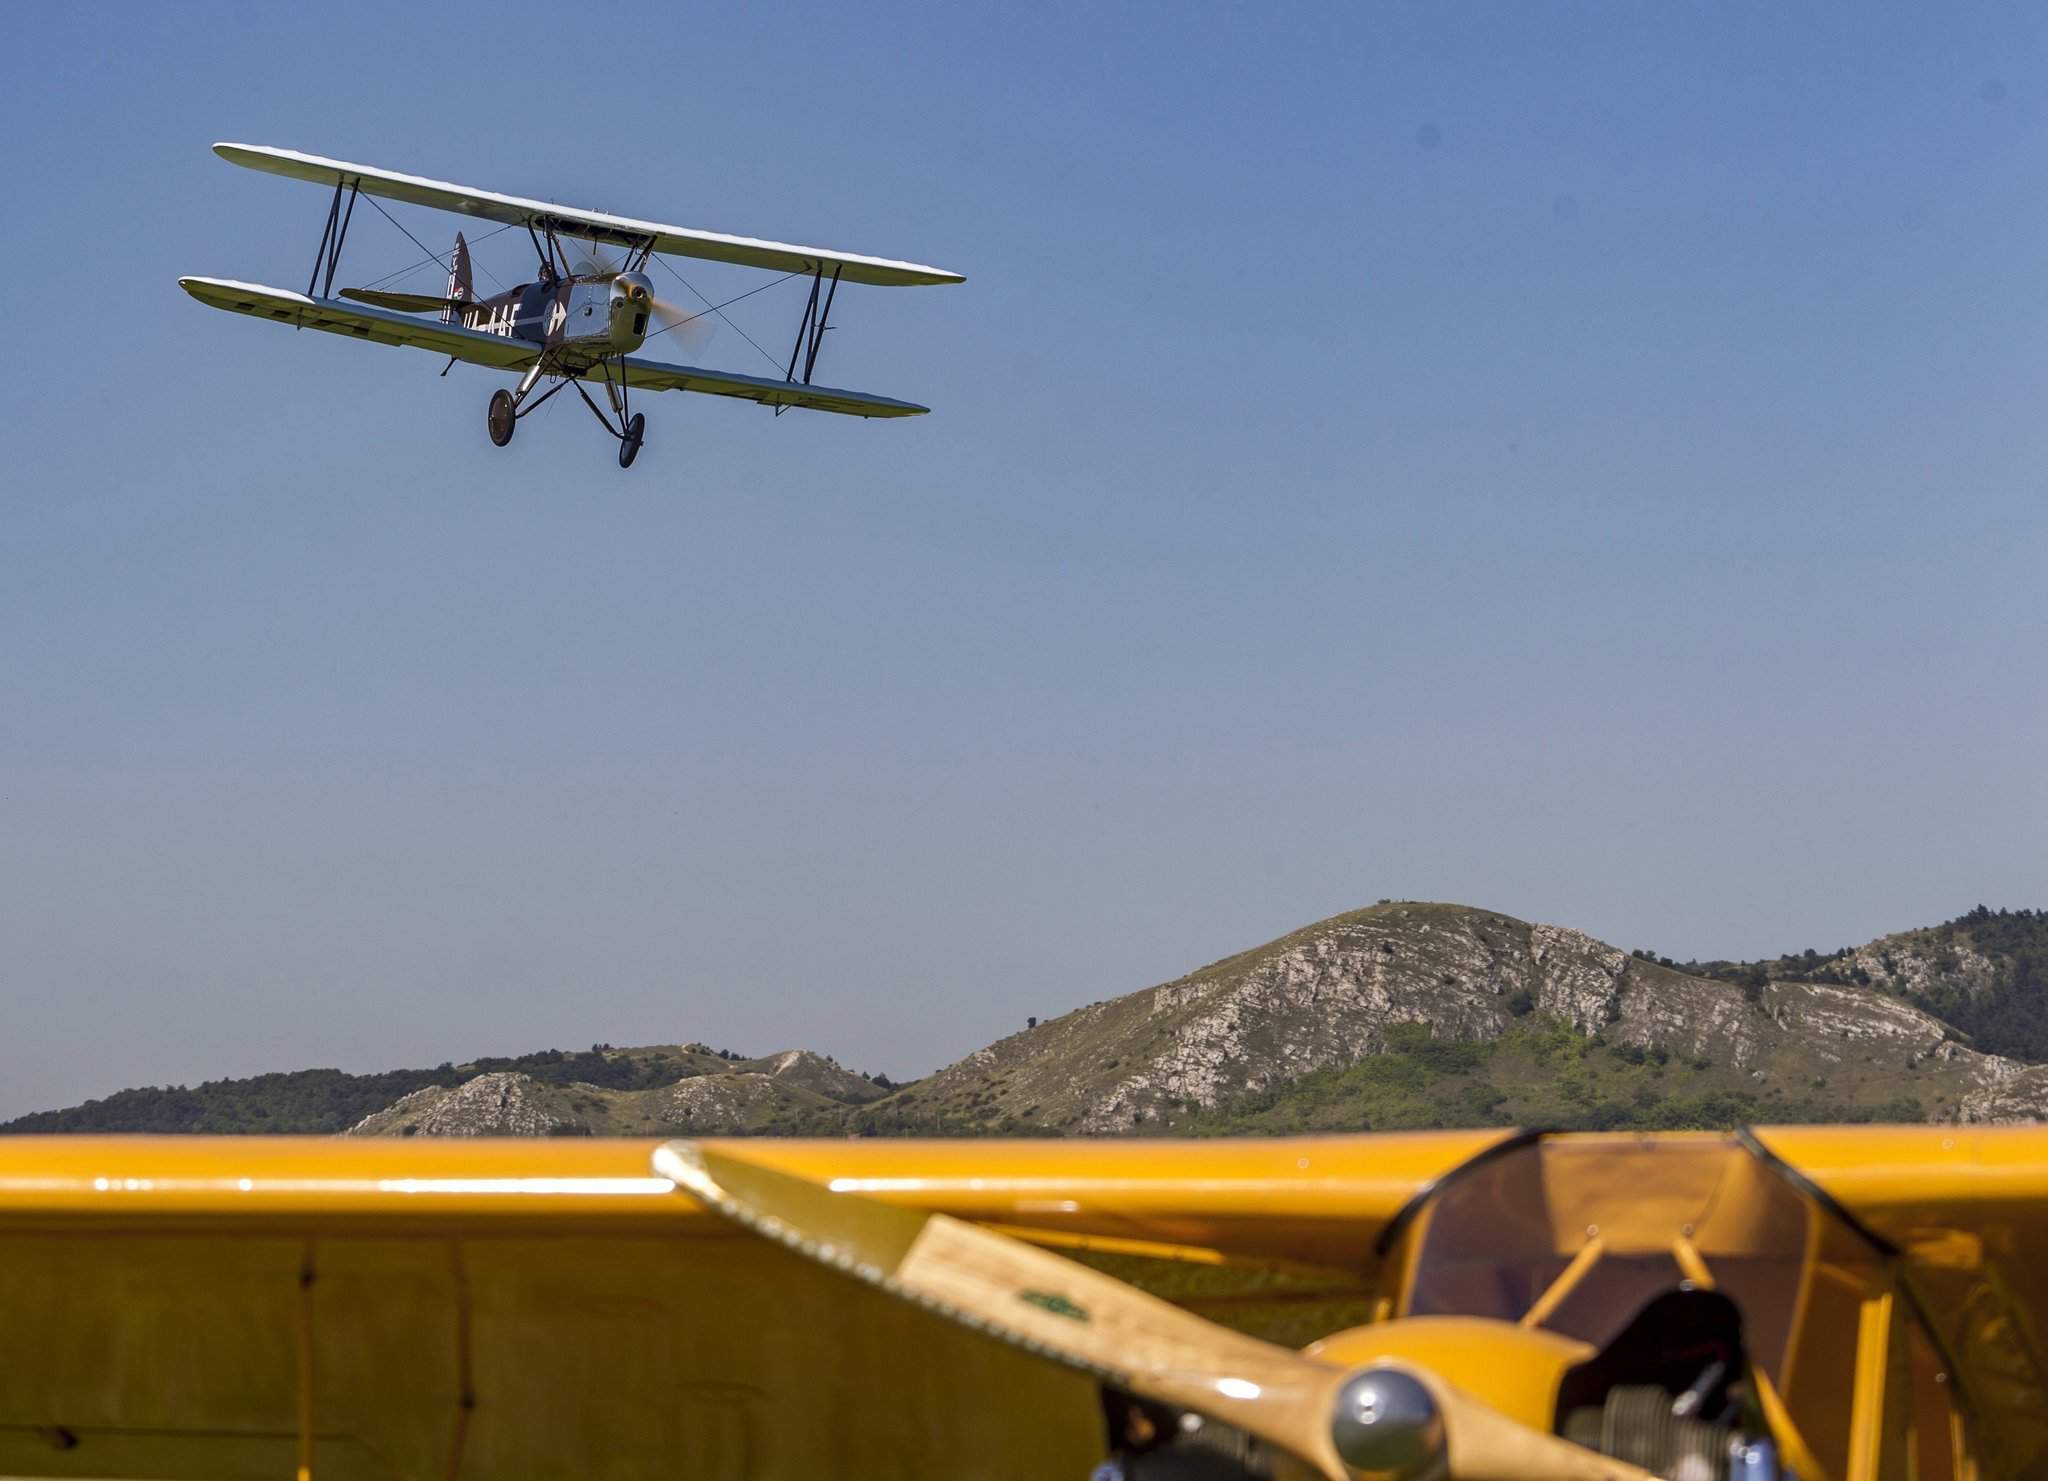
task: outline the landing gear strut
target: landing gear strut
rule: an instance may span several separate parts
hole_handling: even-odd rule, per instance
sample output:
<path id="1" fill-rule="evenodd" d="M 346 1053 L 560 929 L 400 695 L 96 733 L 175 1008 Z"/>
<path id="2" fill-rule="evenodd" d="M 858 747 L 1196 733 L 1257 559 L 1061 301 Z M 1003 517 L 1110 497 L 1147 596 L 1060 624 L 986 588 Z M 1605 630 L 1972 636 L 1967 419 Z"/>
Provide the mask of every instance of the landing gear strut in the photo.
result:
<path id="1" fill-rule="evenodd" d="M 584 388 L 579 377 L 570 377 L 579 394 L 597 419 L 620 442 L 618 458 L 621 469 L 632 465 L 644 442 L 645 414 L 631 412 L 623 362 L 615 379 L 609 361 L 599 360 L 595 366 L 603 379 L 611 411 L 608 417 Z"/>
<path id="2" fill-rule="evenodd" d="M 492 443 L 502 448 L 511 442 L 518 420 L 533 411 L 566 386 L 573 386 L 599 421 L 619 443 L 618 460 L 621 468 L 631 467 L 645 441 L 645 414 L 630 411 L 623 364 L 616 378 L 607 360 L 571 368 L 544 355 L 527 369 L 515 391 L 496 390 L 489 401 L 487 424 Z M 612 411 L 609 416 L 597 405 L 581 382 L 591 368 L 596 368 L 603 379 Z M 529 396 L 545 373 L 561 377 L 555 384 L 529 402 Z"/>
<path id="3" fill-rule="evenodd" d="M 492 442 L 499 447 L 507 446 L 513 437 L 518 419 L 531 412 L 562 388 L 560 382 L 546 391 L 529 406 L 524 404 L 547 368 L 547 358 L 543 356 L 527 369 L 515 391 L 497 390 L 491 395 L 487 416 L 487 425 Z"/>

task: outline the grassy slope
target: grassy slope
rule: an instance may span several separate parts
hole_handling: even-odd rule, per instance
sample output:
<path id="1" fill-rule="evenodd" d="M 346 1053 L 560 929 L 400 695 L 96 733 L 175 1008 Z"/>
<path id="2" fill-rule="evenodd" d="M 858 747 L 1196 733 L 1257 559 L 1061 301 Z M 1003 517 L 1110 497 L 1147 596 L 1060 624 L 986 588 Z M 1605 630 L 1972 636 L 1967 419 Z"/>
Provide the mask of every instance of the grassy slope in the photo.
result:
<path id="1" fill-rule="evenodd" d="M 1186 1107 L 1145 1128 L 1145 1135 L 1229 1136 L 1506 1126 L 1572 1130 L 1726 1128 L 1742 1125 L 1923 1121 L 1941 1094 L 1939 1072 L 1866 1075 L 1840 1072 L 1788 1080 L 1774 1076 L 1765 1084 L 1727 1065 L 1585 1037 L 1561 1021 L 1532 1015 L 1516 1021 L 1500 1039 L 1486 1044 L 1433 1041 L 1424 1024 L 1396 1025 L 1389 1050 L 1343 1069 L 1321 1070 L 1214 1110 Z M 868 1135 L 1045 1135 L 1051 1129 L 1015 1118 L 993 1125 L 943 1114 L 923 1115 L 898 1101 L 864 1109 L 848 1119 Z"/>
<path id="2" fill-rule="evenodd" d="M 1690 1059 L 1585 1037 L 1557 1020 L 1534 1016 L 1518 1020 L 1500 1040 L 1483 1044 L 1431 1042 L 1423 1025 L 1402 1025 L 1395 1032 L 1396 1048 L 1342 1070 L 1322 1071 L 1215 1111 L 1190 1111 L 1173 1129 L 1208 1135 L 1415 1129 L 1445 1126 L 1517 1125 L 1565 1129 L 1725 1128 L 1753 1122 L 1922 1121 L 1928 1108 L 1911 1095 L 1881 1093 L 1899 1088 L 1893 1081 L 1832 1088 L 1809 1081 L 1795 1090 L 1765 1089 L 1743 1073 L 1703 1058 Z"/>

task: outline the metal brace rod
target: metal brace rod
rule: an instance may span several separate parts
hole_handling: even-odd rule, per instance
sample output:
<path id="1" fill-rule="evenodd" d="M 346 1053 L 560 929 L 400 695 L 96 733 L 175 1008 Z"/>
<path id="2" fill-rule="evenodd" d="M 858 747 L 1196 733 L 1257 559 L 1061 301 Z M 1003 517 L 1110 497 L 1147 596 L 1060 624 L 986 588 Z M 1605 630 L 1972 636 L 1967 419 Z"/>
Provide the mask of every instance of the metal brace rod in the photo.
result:
<path id="1" fill-rule="evenodd" d="M 569 378 L 563 378 L 528 404 L 522 403 L 515 407 L 515 420 L 522 418 L 536 410 L 549 399 L 571 382 Z"/>
<path id="2" fill-rule="evenodd" d="M 353 208 L 359 192 L 361 180 L 358 176 L 350 190 L 347 207 L 343 214 L 339 229 L 334 239 L 328 261 L 322 293 L 326 297 L 331 297 L 335 275 L 337 270 L 342 248 L 352 219 Z"/>
<path id="3" fill-rule="evenodd" d="M 338 175 L 322 235 L 316 254 L 306 294 L 310 298 L 319 282 L 321 270 L 327 257 L 329 247 L 339 218 L 342 192 L 342 180 Z"/>
<path id="4" fill-rule="evenodd" d="M 342 208 L 343 177 L 338 176 L 306 294 L 312 296 L 316 286 L 321 286 L 323 295 L 330 296 L 343 244 L 361 183 L 359 176 L 349 190 L 346 213 Z M 323 267 L 325 272 L 325 284 L 321 284 Z"/>
<path id="5" fill-rule="evenodd" d="M 822 269 L 821 265 L 814 273 L 809 298 L 792 352 L 785 377 L 786 381 L 794 381 L 797 360 L 804 347 L 813 322 L 818 300 Z"/>
<path id="6" fill-rule="evenodd" d="M 829 314 L 844 265 L 835 267 L 829 290 L 825 293 L 822 313 L 820 309 L 820 290 L 823 285 L 822 264 L 814 271 L 810 294 L 785 376 L 786 381 L 795 382 L 797 361 L 801 354 L 804 362 L 803 384 L 809 384 L 824 334 L 829 326 Z"/>
<path id="7" fill-rule="evenodd" d="M 840 279 L 842 266 L 835 266 L 835 271 L 813 334 L 806 359 L 804 381 L 806 385 L 811 384 L 812 372 L 822 342 L 822 338 L 829 326 L 829 317 Z"/>
<path id="8" fill-rule="evenodd" d="M 539 259 L 541 278 L 570 276 L 566 252 L 561 250 L 552 219 L 545 217 L 527 219 L 524 223 Z M 540 229 L 535 231 L 536 220 Z"/>
<path id="9" fill-rule="evenodd" d="M 579 376 L 569 376 L 568 381 L 577 391 L 592 413 L 612 436 L 622 442 L 626 439 L 623 429 L 613 427 L 610 421 L 584 388 Z"/>

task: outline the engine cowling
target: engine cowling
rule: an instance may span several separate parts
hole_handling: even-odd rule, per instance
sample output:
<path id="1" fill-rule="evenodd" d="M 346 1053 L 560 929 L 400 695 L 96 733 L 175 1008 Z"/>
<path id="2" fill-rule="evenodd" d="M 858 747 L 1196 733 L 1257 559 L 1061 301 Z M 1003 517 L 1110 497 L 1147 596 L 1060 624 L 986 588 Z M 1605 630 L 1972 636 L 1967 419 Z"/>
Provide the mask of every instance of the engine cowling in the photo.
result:
<path id="1" fill-rule="evenodd" d="M 597 278 L 576 280 L 569 283 L 561 332 L 563 345 L 585 347 L 604 354 L 627 353 L 638 348 L 646 337 L 653 304 L 652 288 L 644 275 L 636 272 L 622 272 Z"/>

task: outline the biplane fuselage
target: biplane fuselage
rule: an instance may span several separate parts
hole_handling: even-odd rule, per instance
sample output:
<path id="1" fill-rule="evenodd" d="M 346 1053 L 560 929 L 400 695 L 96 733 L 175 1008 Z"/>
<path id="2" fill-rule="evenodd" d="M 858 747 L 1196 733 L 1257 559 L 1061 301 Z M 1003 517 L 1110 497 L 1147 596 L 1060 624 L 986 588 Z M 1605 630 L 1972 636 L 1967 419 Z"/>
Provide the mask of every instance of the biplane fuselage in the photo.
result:
<path id="1" fill-rule="evenodd" d="M 645 275 L 624 272 L 595 278 L 566 277 L 522 284 L 461 310 L 457 322 L 470 329 L 527 342 L 562 355 L 566 362 L 582 355 L 588 364 L 637 350 L 646 339 L 652 294 Z"/>

